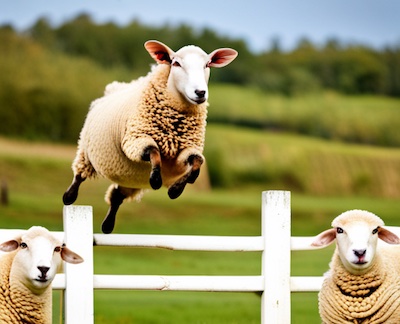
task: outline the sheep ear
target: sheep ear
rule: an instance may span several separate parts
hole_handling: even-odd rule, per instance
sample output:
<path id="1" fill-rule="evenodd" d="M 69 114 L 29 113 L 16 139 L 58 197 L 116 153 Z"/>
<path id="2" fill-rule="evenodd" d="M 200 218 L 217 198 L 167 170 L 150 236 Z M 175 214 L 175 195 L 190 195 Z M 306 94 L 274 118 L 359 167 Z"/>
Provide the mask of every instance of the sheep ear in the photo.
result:
<path id="1" fill-rule="evenodd" d="M 209 61 L 208 66 L 211 67 L 216 67 L 218 68 L 223 67 L 229 64 L 230 63 L 237 57 L 238 53 L 237 51 L 230 48 L 223 48 L 215 50 L 213 52 L 209 54 Z"/>
<path id="2" fill-rule="evenodd" d="M 63 246 L 61 252 L 61 258 L 66 262 L 74 264 L 78 264 L 83 262 L 84 261 L 83 258 L 65 246 Z"/>
<path id="3" fill-rule="evenodd" d="M 390 231 L 382 227 L 379 227 L 378 230 L 378 237 L 387 243 L 392 244 L 400 244 L 400 239 L 397 235 Z"/>
<path id="4" fill-rule="evenodd" d="M 152 41 L 147 41 L 144 45 L 144 46 L 151 56 L 157 63 L 162 64 L 171 64 L 172 60 L 173 55 L 174 56 L 175 52 L 173 51 L 167 46 L 159 41 L 151 40 Z"/>
<path id="5" fill-rule="evenodd" d="M 336 229 L 334 228 L 327 230 L 319 234 L 311 244 L 311 246 L 319 247 L 323 247 L 327 246 L 333 242 L 335 240 L 336 236 Z"/>
<path id="6" fill-rule="evenodd" d="M 18 249 L 20 243 L 16 240 L 12 240 L 5 242 L 1 244 L 0 245 L 0 251 L 7 252 L 11 252 L 17 249 Z"/>

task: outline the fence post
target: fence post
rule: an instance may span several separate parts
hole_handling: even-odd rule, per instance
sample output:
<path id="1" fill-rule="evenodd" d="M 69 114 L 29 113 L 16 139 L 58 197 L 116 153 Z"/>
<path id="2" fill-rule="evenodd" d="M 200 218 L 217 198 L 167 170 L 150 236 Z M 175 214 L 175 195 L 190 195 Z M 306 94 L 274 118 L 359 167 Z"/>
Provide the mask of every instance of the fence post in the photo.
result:
<path id="1" fill-rule="evenodd" d="M 262 234 L 264 241 L 264 250 L 262 256 L 262 273 L 264 280 L 264 291 L 262 295 L 261 310 L 262 323 L 275 324 L 290 324 L 290 239 L 291 234 L 290 223 L 290 191 L 264 191 L 262 194 Z"/>
<path id="2" fill-rule="evenodd" d="M 65 270 L 66 286 L 65 293 L 65 324 L 71 324 L 82 323 L 89 324 L 94 323 L 94 317 L 93 266 L 93 227 L 92 206 L 64 206 L 63 215 L 64 213 L 64 240 L 69 248 L 83 257 L 84 262 L 80 264 L 73 264 L 65 263 Z"/>

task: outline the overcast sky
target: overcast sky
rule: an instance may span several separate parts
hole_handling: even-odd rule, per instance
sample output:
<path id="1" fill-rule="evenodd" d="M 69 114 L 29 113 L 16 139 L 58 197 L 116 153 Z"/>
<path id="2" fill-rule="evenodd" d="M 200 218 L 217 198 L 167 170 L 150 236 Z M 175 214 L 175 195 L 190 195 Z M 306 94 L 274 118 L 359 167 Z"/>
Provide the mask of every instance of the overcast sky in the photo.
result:
<path id="1" fill-rule="evenodd" d="M 222 35 L 244 39 L 252 50 L 258 51 L 268 48 L 273 38 L 279 38 L 284 49 L 289 49 L 296 45 L 300 38 L 305 37 L 316 43 L 322 43 L 328 38 L 334 37 L 345 42 L 354 42 L 376 47 L 395 44 L 400 45 L 400 0 L 254 0 L 231 0 L 221 1 L 209 0 L 187 1 L 169 0 L 165 1 L 117 0 L 54 0 L 50 1 L 40 0 L 3 0 L 0 6 L 0 24 L 10 24 L 21 30 L 28 28 L 40 17 L 47 17 L 55 26 L 83 12 L 90 14 L 96 22 L 112 21 L 123 25 L 135 19 L 147 24 L 155 25 L 187 23 L 195 28 L 209 27 Z"/>

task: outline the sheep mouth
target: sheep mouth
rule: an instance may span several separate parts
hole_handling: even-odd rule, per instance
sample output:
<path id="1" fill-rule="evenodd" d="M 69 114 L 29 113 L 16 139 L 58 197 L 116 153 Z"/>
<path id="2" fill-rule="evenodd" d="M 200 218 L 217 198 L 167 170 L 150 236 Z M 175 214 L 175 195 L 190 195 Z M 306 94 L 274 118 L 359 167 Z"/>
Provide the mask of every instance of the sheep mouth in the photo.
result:
<path id="1" fill-rule="evenodd" d="M 356 262 L 353 263 L 359 265 L 363 265 L 369 262 L 367 262 L 367 260 L 366 262 L 364 257 L 360 257 Z"/>
<path id="2" fill-rule="evenodd" d="M 201 104 L 205 102 L 206 100 L 206 98 L 199 98 L 194 100 L 197 104 Z"/>
<path id="3" fill-rule="evenodd" d="M 196 105 L 204 103 L 207 99 L 205 97 L 201 97 L 191 98 L 188 96 L 186 96 L 187 101 L 189 101 L 191 103 Z"/>
<path id="4" fill-rule="evenodd" d="M 35 281 L 43 283 L 45 283 L 49 280 L 45 277 L 40 277 L 36 279 L 35 280 Z"/>

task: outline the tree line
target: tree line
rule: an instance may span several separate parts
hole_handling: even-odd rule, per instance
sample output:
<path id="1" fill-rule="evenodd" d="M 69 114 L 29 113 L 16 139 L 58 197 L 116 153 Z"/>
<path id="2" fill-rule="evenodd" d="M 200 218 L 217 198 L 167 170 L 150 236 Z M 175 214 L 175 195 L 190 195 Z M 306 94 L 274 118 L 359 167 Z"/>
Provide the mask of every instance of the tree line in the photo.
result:
<path id="1" fill-rule="evenodd" d="M 44 17 L 40 19 L 26 32 L 31 38 L 49 48 L 70 54 L 87 57 L 106 67 L 124 66 L 140 75 L 148 71 L 148 55 L 143 49 L 143 44 L 146 40 L 155 38 L 176 49 L 188 44 L 196 44 L 208 52 L 218 47 L 232 47 L 239 51 L 240 57 L 230 69 L 214 71 L 212 78 L 216 81 L 255 86 L 265 91 L 282 93 L 288 95 L 324 89 L 329 89 L 348 94 L 362 94 L 367 93 L 400 96 L 400 44 L 380 49 L 375 49 L 355 44 L 342 44 L 338 39 L 328 39 L 323 46 L 317 46 L 307 39 L 301 39 L 292 51 L 282 51 L 279 44 L 279 39 L 272 40 L 270 49 L 260 53 L 251 53 L 244 39 L 234 39 L 222 36 L 210 28 L 198 30 L 184 24 L 176 27 L 166 24 L 160 27 L 147 26 L 136 20 L 125 26 L 119 26 L 114 23 L 96 24 L 88 14 L 81 14 L 57 27 L 52 27 Z"/>
<path id="2" fill-rule="evenodd" d="M 247 107 L 261 111 L 264 119 L 260 122 L 259 113 L 251 114 L 245 107 L 246 119 L 241 114 L 240 121 L 246 120 L 247 126 L 271 124 L 271 110 L 262 103 L 261 96 L 296 96 L 314 92 L 324 94 L 327 89 L 346 94 L 375 94 L 400 97 L 400 46 L 377 50 L 357 45 L 344 45 L 336 40 L 328 40 L 324 46 L 316 46 L 304 38 L 293 51 L 282 51 L 276 39 L 270 49 L 260 53 L 252 53 L 244 40 L 225 37 L 208 28 L 197 30 L 187 25 L 152 27 L 134 21 L 123 27 L 113 23 L 97 24 L 88 15 L 82 14 L 58 26 L 53 26 L 44 18 L 40 18 L 27 30 L 20 32 L 7 25 L 0 26 L 0 135 L 52 141 L 75 142 L 87 113 L 90 102 L 103 94 L 105 85 L 114 80 L 127 82 L 147 73 L 153 61 L 143 47 L 145 40 L 158 39 L 176 50 L 187 44 L 196 44 L 208 52 L 220 47 L 232 47 L 239 51 L 239 57 L 228 68 L 212 70 L 212 84 L 227 83 L 239 85 L 230 85 L 241 99 L 247 103 Z M 295 121 L 289 121 L 286 115 L 273 127 L 292 130 L 287 124 L 296 123 L 295 131 L 313 135 L 313 131 L 304 131 L 304 119 L 299 118 Z M 213 100 L 218 103 L 218 96 L 223 99 L 219 105 L 224 112 L 224 123 L 232 123 L 233 116 L 229 116 L 226 98 L 230 92 L 222 90 L 213 94 Z M 312 113 L 313 118 L 308 118 L 309 130 L 324 124 Z M 209 113 L 210 121 L 220 121 L 215 111 Z M 392 145 L 398 141 L 385 141 L 383 145 Z M 320 117 L 324 116 L 323 109 L 316 109 Z M 389 109 L 395 115 L 398 109 Z M 237 107 L 233 110 L 242 111 L 242 107 Z M 389 98 L 396 103 L 397 98 Z"/>

